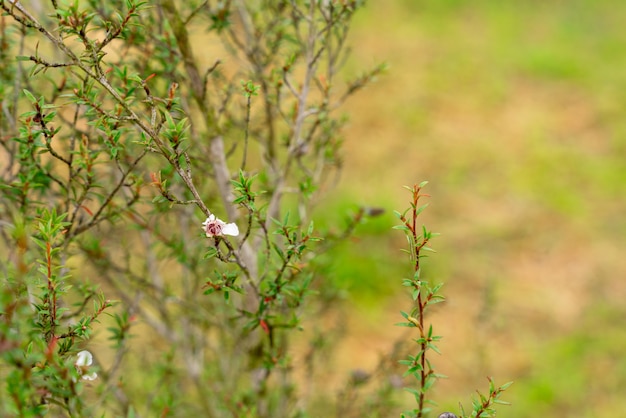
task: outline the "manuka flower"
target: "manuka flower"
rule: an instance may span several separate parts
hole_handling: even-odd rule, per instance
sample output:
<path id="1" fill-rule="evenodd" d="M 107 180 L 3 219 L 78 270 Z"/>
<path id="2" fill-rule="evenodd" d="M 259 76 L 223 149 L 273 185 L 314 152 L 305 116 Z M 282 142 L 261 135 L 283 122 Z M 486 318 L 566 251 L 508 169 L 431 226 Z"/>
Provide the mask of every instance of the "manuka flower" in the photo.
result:
<path id="1" fill-rule="evenodd" d="M 97 373 L 93 372 L 88 374 L 89 367 L 93 361 L 93 356 L 89 351 L 83 350 L 78 353 L 76 362 L 74 363 L 79 375 L 81 375 L 82 379 L 91 381 L 97 379 Z"/>
<path id="2" fill-rule="evenodd" d="M 237 225 L 234 223 L 226 223 L 211 214 L 203 223 L 203 229 L 206 234 L 206 237 L 210 237 L 226 235 L 237 236 L 239 235 L 239 231 Z"/>

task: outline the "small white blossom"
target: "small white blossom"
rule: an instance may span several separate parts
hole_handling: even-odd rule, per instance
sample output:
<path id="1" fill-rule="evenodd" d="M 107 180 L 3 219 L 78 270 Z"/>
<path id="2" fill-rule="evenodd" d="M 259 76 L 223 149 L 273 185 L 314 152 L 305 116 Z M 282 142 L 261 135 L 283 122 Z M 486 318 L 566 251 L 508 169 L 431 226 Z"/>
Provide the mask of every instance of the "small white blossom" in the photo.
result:
<path id="1" fill-rule="evenodd" d="M 217 218 L 212 214 L 203 222 L 203 229 L 207 237 L 222 236 L 222 235 L 239 236 L 239 229 L 235 223 L 227 223 Z"/>
<path id="2" fill-rule="evenodd" d="M 93 356 L 89 351 L 83 350 L 77 354 L 77 359 L 75 363 L 74 363 L 79 375 L 81 375 L 82 379 L 92 381 L 97 378 L 97 373 L 93 372 L 92 373 L 88 373 L 89 366 L 91 366 L 93 362 Z"/>

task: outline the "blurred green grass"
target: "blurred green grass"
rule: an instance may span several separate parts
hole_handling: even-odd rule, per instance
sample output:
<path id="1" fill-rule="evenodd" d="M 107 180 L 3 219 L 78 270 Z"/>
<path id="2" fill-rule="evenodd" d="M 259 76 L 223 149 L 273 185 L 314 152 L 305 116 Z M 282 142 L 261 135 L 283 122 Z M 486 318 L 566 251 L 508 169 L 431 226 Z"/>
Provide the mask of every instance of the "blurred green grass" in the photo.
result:
<path id="1" fill-rule="evenodd" d="M 400 248 L 404 245 L 401 233 L 387 231 L 395 222 L 391 211 L 406 208 L 408 195 L 400 186 L 428 180 L 432 200 L 422 222 L 443 235 L 432 244 L 439 252 L 426 264 L 433 280 L 446 282 L 447 304 L 432 317 L 442 336 L 442 357 L 433 360 L 450 379 L 439 384 L 436 396 L 441 405 L 455 410 L 459 399 L 466 404 L 474 388 L 485 388 L 485 375 L 493 375 L 498 382 L 516 381 L 504 398 L 515 404 L 499 412 L 506 417 L 551 416 L 589 417 L 626 414 L 626 404 L 621 393 L 626 377 L 626 358 L 618 354 L 626 348 L 623 329 L 626 263 L 622 256 L 625 241 L 626 121 L 626 3 L 606 0 L 539 1 L 439 1 L 396 0 L 370 3 L 359 16 L 350 39 L 355 49 L 347 71 L 354 74 L 385 60 L 391 70 L 346 107 L 352 121 L 346 132 L 345 167 L 341 186 L 326 199 L 328 203 L 317 217 L 334 216 L 357 204 L 385 207 L 387 214 L 358 229 L 357 240 L 336 250 L 335 279 L 348 289 L 353 303 L 383 313 L 409 306 L 409 298 L 402 296 L 400 282 L 408 267 Z M 377 322 L 367 332 L 385 334 L 393 324 Z M 356 357 L 354 363 L 372 360 Z"/>

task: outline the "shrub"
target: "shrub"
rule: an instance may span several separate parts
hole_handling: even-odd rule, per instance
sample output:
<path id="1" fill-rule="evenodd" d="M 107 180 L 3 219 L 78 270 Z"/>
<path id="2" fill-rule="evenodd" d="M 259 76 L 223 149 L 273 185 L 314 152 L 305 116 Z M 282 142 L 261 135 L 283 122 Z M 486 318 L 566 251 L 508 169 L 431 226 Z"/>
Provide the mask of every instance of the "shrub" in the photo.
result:
<path id="1" fill-rule="evenodd" d="M 314 317 L 332 305 L 335 293 L 316 257 L 351 235 L 357 224 L 378 211 L 361 208 L 342 226 L 316 230 L 311 211 L 342 170 L 341 128 L 345 121 L 338 108 L 385 69 L 382 64 L 345 83 L 338 74 L 346 56 L 346 42 L 351 20 L 363 1 L 300 1 L 212 2 L 163 0 L 155 4 L 138 0 L 24 2 L 2 0 L 3 15 L 0 27 L 0 76 L 2 169 L 1 202 L 3 283 L 0 294 L 0 373 L 5 383 L 0 391 L 0 410 L 4 416 L 94 416 L 109 413 L 115 416 L 306 416 L 311 395 L 298 390 L 297 365 L 290 356 L 304 316 Z M 407 366 L 419 381 L 417 417 L 425 412 L 424 395 L 434 374 L 423 366 L 427 348 L 434 348 L 423 335 L 417 340 L 420 352 Z M 423 307 L 437 288 L 420 288 L 420 277 L 407 282 L 417 293 L 418 310 L 405 316 L 408 325 L 424 330 Z M 317 349 L 327 337 L 316 338 L 309 363 L 301 367 L 306 375 L 314 365 Z M 415 230 L 405 223 L 402 229 L 415 239 Z"/>

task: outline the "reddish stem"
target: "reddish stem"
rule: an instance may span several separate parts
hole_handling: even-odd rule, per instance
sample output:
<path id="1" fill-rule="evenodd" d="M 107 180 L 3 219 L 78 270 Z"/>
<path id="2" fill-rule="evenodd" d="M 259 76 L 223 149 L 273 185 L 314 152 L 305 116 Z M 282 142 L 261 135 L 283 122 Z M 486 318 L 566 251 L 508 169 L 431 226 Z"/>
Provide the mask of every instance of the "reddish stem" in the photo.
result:
<path id="1" fill-rule="evenodd" d="M 52 271 L 52 251 L 50 242 L 46 242 L 46 256 L 47 272 L 48 294 L 48 308 L 50 312 L 50 333 L 48 337 L 48 342 L 55 338 L 56 310 L 57 301 L 56 298 L 56 292 L 53 280 Z"/>
<path id="2" fill-rule="evenodd" d="M 427 365 L 426 360 L 427 340 L 424 332 L 425 328 L 424 319 L 425 308 L 428 300 L 424 301 L 422 295 L 421 281 L 418 280 L 415 286 L 418 291 L 417 298 L 417 302 L 419 313 L 418 318 L 421 335 L 422 340 L 420 344 L 421 353 L 419 361 L 421 367 L 420 374 L 420 393 L 418 401 L 418 411 L 417 418 L 423 417 L 423 411 L 425 400 L 425 391 L 426 379 L 428 375 L 426 368 Z M 426 236 L 422 236 L 420 242 L 418 242 L 417 220 L 419 207 L 418 204 L 420 198 L 427 195 L 421 194 L 421 186 L 415 185 L 412 190 L 413 194 L 412 205 L 412 218 L 410 223 L 405 221 L 406 226 L 410 229 L 413 240 L 413 246 L 412 250 L 415 261 L 414 268 L 414 278 L 420 270 L 420 253 L 422 248 L 426 246 L 429 240 Z"/>

